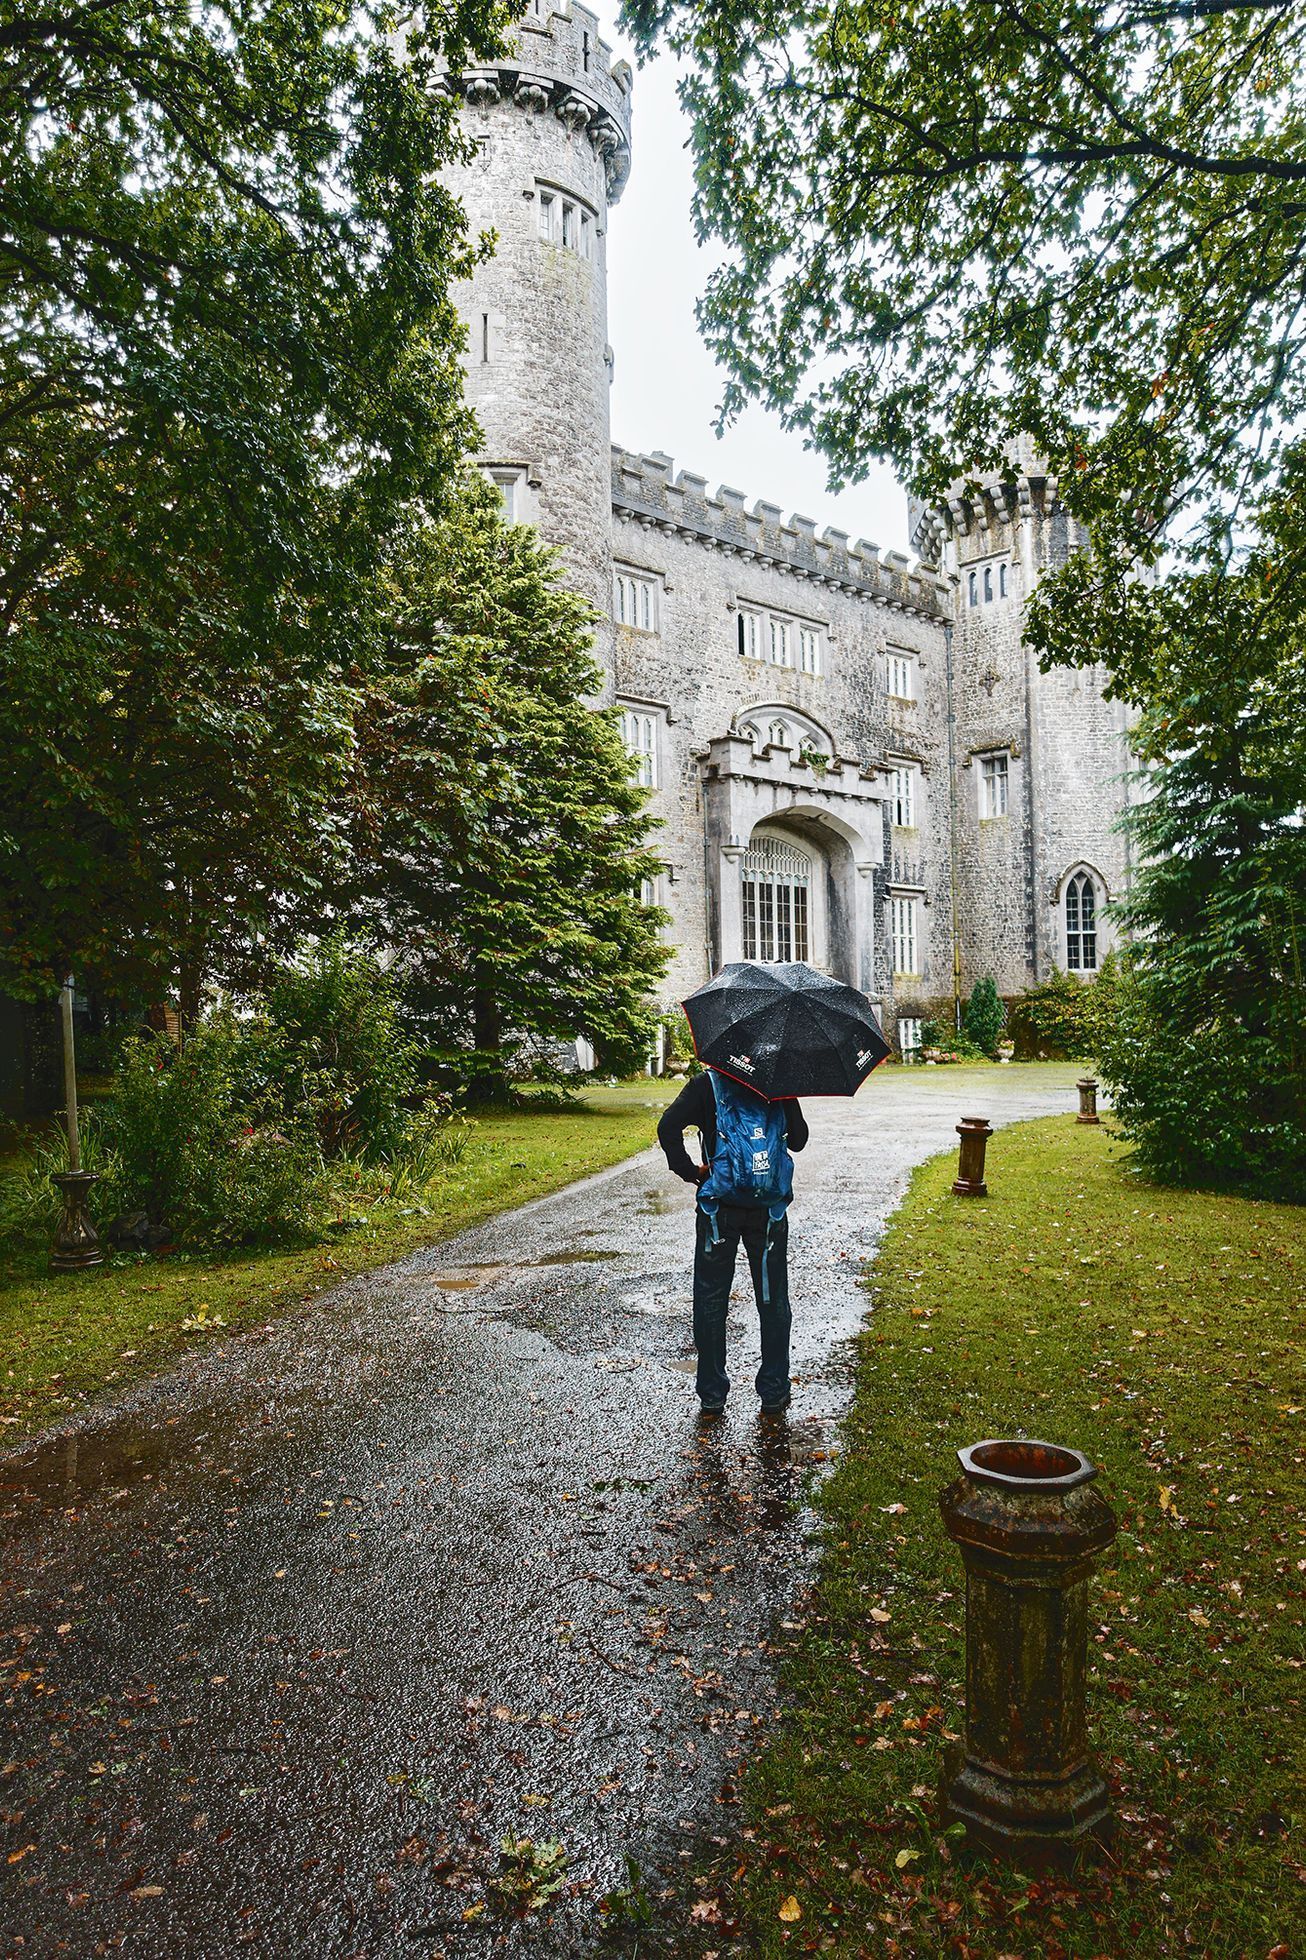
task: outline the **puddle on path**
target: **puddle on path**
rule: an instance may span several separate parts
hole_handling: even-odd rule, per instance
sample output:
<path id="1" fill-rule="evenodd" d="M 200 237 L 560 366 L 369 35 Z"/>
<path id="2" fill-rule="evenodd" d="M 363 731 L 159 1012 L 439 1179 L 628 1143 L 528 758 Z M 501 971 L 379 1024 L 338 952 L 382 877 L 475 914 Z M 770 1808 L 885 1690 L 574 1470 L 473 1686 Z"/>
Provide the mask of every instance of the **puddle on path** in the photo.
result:
<path id="1" fill-rule="evenodd" d="M 476 1264 L 445 1269 L 423 1277 L 444 1292 L 470 1291 L 490 1284 L 506 1273 L 517 1269 L 513 1266 L 500 1262 Z M 409 1279 L 399 1284 L 412 1284 Z"/>
<path id="2" fill-rule="evenodd" d="M 535 1266 L 563 1265 L 620 1259 L 624 1256 L 620 1250 L 589 1248 L 565 1248 L 558 1251 L 542 1255 L 530 1263 Z"/>

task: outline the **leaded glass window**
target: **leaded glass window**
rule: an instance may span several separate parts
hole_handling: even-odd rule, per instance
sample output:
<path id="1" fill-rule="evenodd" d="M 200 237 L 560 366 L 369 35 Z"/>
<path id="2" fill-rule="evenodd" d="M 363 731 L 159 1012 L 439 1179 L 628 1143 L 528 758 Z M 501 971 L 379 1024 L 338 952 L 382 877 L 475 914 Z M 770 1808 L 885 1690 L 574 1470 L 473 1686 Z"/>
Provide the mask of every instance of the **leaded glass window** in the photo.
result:
<path id="1" fill-rule="evenodd" d="M 808 959 L 812 860 L 805 851 L 779 838 L 757 838 L 745 853 L 742 869 L 743 958 L 764 963 Z"/>
<path id="2" fill-rule="evenodd" d="M 1065 895 L 1066 957 L 1068 970 L 1078 972 L 1093 972 L 1097 970 L 1096 896 L 1092 880 L 1087 873 L 1078 873 L 1070 879 Z"/>

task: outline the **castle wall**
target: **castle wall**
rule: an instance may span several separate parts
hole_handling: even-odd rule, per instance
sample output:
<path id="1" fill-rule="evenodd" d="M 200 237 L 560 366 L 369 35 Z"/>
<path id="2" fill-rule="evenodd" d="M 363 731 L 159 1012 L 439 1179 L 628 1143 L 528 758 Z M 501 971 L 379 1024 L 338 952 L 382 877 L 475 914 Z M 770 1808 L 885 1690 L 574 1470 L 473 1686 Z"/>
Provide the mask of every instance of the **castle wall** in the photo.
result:
<path id="1" fill-rule="evenodd" d="M 940 510 L 913 509 L 912 535 L 923 565 L 745 497 L 673 467 L 668 457 L 610 449 L 606 284 L 607 223 L 629 168 L 631 71 L 613 60 L 589 8 L 530 0 L 510 56 L 440 82 L 464 101 L 472 157 L 447 174 L 475 229 L 496 234 L 494 254 L 458 295 L 468 334 L 467 391 L 484 435 L 480 463 L 502 486 L 511 512 L 560 549 L 569 582 L 595 605 L 606 694 L 626 711 L 628 738 L 655 776 L 649 803 L 665 868 L 656 896 L 671 915 L 668 1006 L 733 957 L 788 958 L 796 945 L 874 998 L 892 1037 L 899 1015 L 923 1015 L 952 1000 L 955 961 L 961 995 L 987 975 L 1010 997 L 1067 961 L 1066 881 L 1080 874 L 1092 884 L 1099 961 L 1112 936 L 1101 909 L 1128 881 L 1126 848 L 1112 826 L 1125 797 L 1126 724 L 1094 673 L 1039 673 L 1021 638 L 1024 607 L 1037 579 L 1079 542 L 1028 444 L 1005 473 L 961 486 Z M 757 895 L 764 875 L 790 880 L 785 941 Z"/>
<path id="2" fill-rule="evenodd" d="M 1127 720 L 1122 708 L 1104 699 L 1102 671 L 1060 669 L 1044 675 L 1022 639 L 1024 605 L 1041 575 L 1064 564 L 1068 551 L 1084 541 L 1057 502 L 1055 483 L 1032 462 L 1028 474 L 951 501 L 943 554 L 954 584 L 957 623 L 953 637 L 957 818 L 959 940 L 964 984 L 990 973 L 1009 997 L 1067 967 L 1065 888 L 1070 875 L 1087 870 L 1094 888 L 1097 964 L 1116 936 L 1104 909 L 1128 885 L 1128 852 L 1116 821 L 1127 800 Z M 1008 809 L 1001 817 L 986 812 L 983 776 L 985 757 L 1006 756 Z"/>
<path id="3" fill-rule="evenodd" d="M 946 812 L 944 588 L 929 574 L 910 573 L 906 558 L 816 527 L 764 503 L 748 509 L 738 491 L 708 492 L 705 479 L 674 471 L 668 457 L 638 457 L 613 452 L 613 563 L 657 581 L 657 631 L 614 625 L 613 686 L 618 701 L 655 708 L 659 716 L 658 786 L 650 797 L 668 870 L 664 900 L 674 915 L 676 955 L 667 982 L 667 998 L 676 999 L 706 978 L 722 957 L 739 957 L 721 918 L 722 889 L 739 874 L 721 854 L 746 849 L 752 825 L 771 816 L 837 869 L 827 904 L 840 964 L 888 1007 L 896 991 L 883 919 L 886 895 L 898 872 L 919 892 L 923 973 L 898 989 L 906 995 L 946 990 L 948 969 L 946 828 L 933 820 L 933 807 Z M 749 775 L 743 763 L 749 743 L 714 761 L 706 751 L 749 716 L 769 726 L 765 709 L 807 720 L 824 733 L 835 769 L 816 770 L 796 756 L 759 756 Z M 820 629 L 822 672 L 813 675 L 740 652 L 740 608 L 810 623 Z M 889 804 L 886 754 L 921 768 L 920 821 L 909 830 L 894 830 Z M 888 649 L 912 658 L 918 699 L 891 707 L 886 688 Z M 860 856 L 866 893 L 864 943 L 856 945 L 849 867 Z M 725 772 L 736 787 L 729 800 L 718 793 Z"/>

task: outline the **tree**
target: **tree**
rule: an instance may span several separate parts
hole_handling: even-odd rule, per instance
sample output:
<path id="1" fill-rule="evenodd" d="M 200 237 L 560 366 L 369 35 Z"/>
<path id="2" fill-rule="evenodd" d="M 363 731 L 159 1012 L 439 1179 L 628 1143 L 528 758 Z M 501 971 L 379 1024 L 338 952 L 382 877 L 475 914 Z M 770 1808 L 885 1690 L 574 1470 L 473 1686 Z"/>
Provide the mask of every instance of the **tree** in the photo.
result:
<path id="1" fill-rule="evenodd" d="M 994 980 L 986 977 L 975 984 L 964 1014 L 963 1031 L 968 1040 L 992 1059 L 996 1059 L 1004 1024 L 1004 1011 Z"/>
<path id="2" fill-rule="evenodd" d="M 656 930 L 662 916 L 642 895 L 660 867 L 647 843 L 643 796 L 611 711 L 589 706 L 601 679 L 589 652 L 592 612 L 559 584 L 555 560 L 529 529 L 505 525 L 495 491 L 472 475 L 441 523 L 415 526 L 390 571 L 386 659 L 366 689 L 354 777 L 354 829 L 358 884 L 349 908 L 398 950 L 433 1044 L 478 1092 L 496 1092 L 519 1057 L 584 1034 L 596 1046 L 602 1065 L 622 1073 L 647 1055 L 657 1025 L 650 994 L 667 961 Z"/>
<path id="3" fill-rule="evenodd" d="M 1121 682 L 1150 702 L 1133 735 L 1146 778 L 1130 819 L 1140 864 L 1120 915 L 1136 936 L 1116 1019 L 1099 1050 L 1102 1072 L 1112 1085 L 1117 1115 L 1146 1169 L 1171 1180 L 1241 1186 L 1269 1194 L 1306 1199 L 1306 730 L 1306 612 L 1300 579 L 1282 586 L 1273 553 L 1256 552 L 1237 576 L 1209 572 L 1173 578 L 1158 589 L 1124 584 L 1117 598 Z"/>
<path id="4" fill-rule="evenodd" d="M 682 92 L 693 119 L 699 232 L 726 245 L 699 315 L 729 378 L 724 413 L 760 398 L 808 433 L 844 480 L 876 456 L 890 458 L 922 497 L 937 497 L 963 468 L 1014 465 L 1028 438 L 1050 462 L 1074 513 L 1095 528 L 1102 549 L 1155 553 L 1181 505 L 1218 549 L 1230 519 L 1276 480 L 1306 405 L 1306 92 L 1306 15 L 1289 0 L 997 0 L 978 8 L 937 0 L 816 0 L 802 7 L 729 0 L 705 9 L 685 0 L 626 0 L 625 17 L 647 47 L 660 34 L 689 62 Z"/>
<path id="5" fill-rule="evenodd" d="M 341 849 L 339 789 L 350 762 L 354 697 L 347 671 L 370 627 L 376 571 L 415 497 L 435 505 L 472 432 L 460 393 L 461 330 L 447 291 L 478 254 L 435 168 L 463 148 L 454 106 L 429 84 L 438 51 L 455 62 L 490 52 L 513 9 L 499 0 L 458 0 L 397 48 L 382 5 L 321 0 L 81 0 L 54 11 L 31 0 L 0 0 L 0 658 L 8 703 L 0 810 L 0 976 L 8 990 L 37 995 L 70 968 L 114 987 L 179 985 L 191 1004 L 203 974 L 293 937 L 295 906 L 318 895 Z"/>

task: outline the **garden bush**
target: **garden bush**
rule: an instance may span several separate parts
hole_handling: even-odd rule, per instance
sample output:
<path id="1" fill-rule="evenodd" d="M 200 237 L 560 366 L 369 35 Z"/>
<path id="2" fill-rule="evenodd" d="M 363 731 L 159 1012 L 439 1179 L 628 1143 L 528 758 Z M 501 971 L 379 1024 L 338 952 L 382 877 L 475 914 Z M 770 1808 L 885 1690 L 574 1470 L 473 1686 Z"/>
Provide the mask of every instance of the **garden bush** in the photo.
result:
<path id="1" fill-rule="evenodd" d="M 1292 1024 L 1301 997 L 1285 986 L 1271 999 L 1261 1029 L 1250 1027 L 1212 988 L 1198 1007 L 1194 994 L 1177 1006 L 1166 968 L 1153 965 L 1154 948 L 1132 959 L 1116 992 L 1117 1009 L 1099 1047 L 1098 1065 L 1111 1093 L 1115 1123 L 1132 1144 L 1135 1164 L 1160 1182 L 1244 1191 L 1288 1202 L 1306 1202 L 1306 1085 L 1303 1080 L 1303 1029 Z"/>
<path id="2" fill-rule="evenodd" d="M 325 1161 L 348 1157 L 372 1164 L 391 1161 L 407 1147 L 419 1082 L 419 1042 L 410 1034 L 400 978 L 372 949 L 337 934 L 277 972 L 256 1017 L 260 1039 L 246 1043 L 240 1062 L 246 1073 L 241 1088 L 246 1100 L 275 1109 L 282 1128 L 310 1114 Z"/>
<path id="3" fill-rule="evenodd" d="M 968 1041 L 984 1055 L 996 1061 L 1005 1020 L 1005 1011 L 994 980 L 986 977 L 976 983 L 963 1017 L 963 1032 Z"/>
<path id="4" fill-rule="evenodd" d="M 1116 955 L 1108 954 L 1093 982 L 1054 968 L 1049 980 L 1027 991 L 1009 1008 L 1007 1027 L 1017 1059 L 1091 1059 L 1096 1057 L 1115 1016 L 1119 971 Z"/>
<path id="5" fill-rule="evenodd" d="M 225 1012 L 210 1016 L 179 1046 L 166 1034 L 137 1038 L 125 1046 L 112 1093 L 93 1114 L 91 1128 L 102 1160 L 104 1181 L 95 1196 L 101 1218 L 144 1210 L 152 1227 L 190 1246 L 279 1243 L 310 1232 L 324 1195 L 321 1151 L 306 1115 L 291 1118 L 269 1098 L 260 1103 L 248 1094 L 252 1054 L 262 1051 L 262 1030 Z"/>

